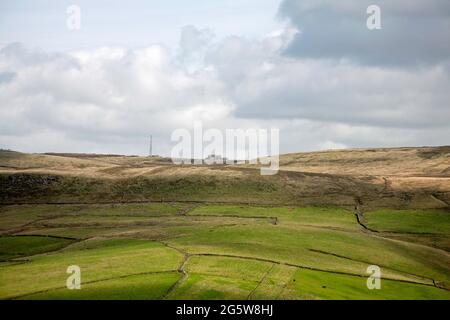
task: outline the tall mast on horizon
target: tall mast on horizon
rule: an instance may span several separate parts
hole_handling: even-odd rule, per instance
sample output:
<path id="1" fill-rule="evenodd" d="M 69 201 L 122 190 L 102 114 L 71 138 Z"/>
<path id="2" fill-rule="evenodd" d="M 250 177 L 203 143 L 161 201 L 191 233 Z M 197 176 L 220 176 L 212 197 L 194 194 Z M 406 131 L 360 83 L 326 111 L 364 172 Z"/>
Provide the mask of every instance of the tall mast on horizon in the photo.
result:
<path id="1" fill-rule="evenodd" d="M 149 150 L 149 157 L 152 157 L 152 135 L 150 135 L 150 139 Z"/>

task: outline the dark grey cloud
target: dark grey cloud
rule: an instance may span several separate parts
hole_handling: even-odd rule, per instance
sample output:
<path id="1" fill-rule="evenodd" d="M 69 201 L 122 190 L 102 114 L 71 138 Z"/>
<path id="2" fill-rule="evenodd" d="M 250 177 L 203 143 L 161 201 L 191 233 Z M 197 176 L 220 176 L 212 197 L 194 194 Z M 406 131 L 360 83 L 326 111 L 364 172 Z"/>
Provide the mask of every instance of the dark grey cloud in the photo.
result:
<path id="1" fill-rule="evenodd" d="M 450 119 L 450 93 L 447 89 L 450 85 L 449 64 L 432 65 L 410 68 L 390 68 L 355 64 L 350 61 L 323 59 L 303 59 L 287 57 L 279 54 L 286 44 L 286 34 L 279 34 L 260 41 L 254 41 L 239 37 L 230 37 L 222 41 L 207 57 L 207 62 L 214 66 L 219 77 L 227 87 L 227 92 L 236 106 L 234 113 L 237 117 L 251 119 L 306 119 L 314 121 L 360 125 L 388 128 L 420 128 L 448 126 Z"/>
<path id="2" fill-rule="evenodd" d="M 264 76 L 249 77 L 235 88 L 235 98 L 240 107 L 235 111 L 239 117 L 276 118 L 295 118 L 370 126 L 398 128 L 406 128 L 447 127 L 450 120 L 450 94 L 447 89 L 450 85 L 450 75 L 442 68 L 413 70 L 389 70 L 370 67 L 361 68 L 348 64 L 333 64 L 309 61 L 305 62 L 282 62 L 266 72 Z"/>
<path id="3" fill-rule="evenodd" d="M 283 0 L 279 10 L 279 15 L 287 18 L 300 31 L 285 52 L 288 56 L 297 57 L 336 59 L 345 59 L 363 64 L 387 66 L 403 66 L 423 64 L 434 64 L 450 59 L 450 1 L 446 0 L 335 0 Z M 366 28 L 367 7 L 373 4 L 378 5 L 381 10 L 382 30 L 370 30 Z"/>

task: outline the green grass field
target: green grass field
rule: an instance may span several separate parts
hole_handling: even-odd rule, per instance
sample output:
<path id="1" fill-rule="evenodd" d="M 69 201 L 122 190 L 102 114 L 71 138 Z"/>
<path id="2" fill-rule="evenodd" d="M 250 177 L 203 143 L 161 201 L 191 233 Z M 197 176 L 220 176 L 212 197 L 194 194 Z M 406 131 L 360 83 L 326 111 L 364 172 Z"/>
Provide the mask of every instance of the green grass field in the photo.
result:
<path id="1" fill-rule="evenodd" d="M 58 238 L 42 236 L 43 237 L 35 236 L 5 236 L 0 238 L 0 261 L 6 261 L 14 258 L 23 257 L 34 255 L 41 253 L 49 252 L 55 250 L 59 249 L 73 242 L 73 240 L 67 239 Z"/>
<path id="2" fill-rule="evenodd" d="M 329 207 L 263 207 L 239 205 L 201 205 L 189 203 L 144 203 L 140 204 L 44 205 L 11 205 L 0 207 L 0 299 L 450 299 L 450 254 L 445 248 L 449 240 L 450 216 L 448 211 L 432 210 L 376 210 L 363 213 L 362 222 L 369 230 L 358 223 L 354 212 L 346 209 Z M 369 290 L 366 285 L 367 269 L 369 265 L 378 265 L 382 271 L 381 290 Z M 70 264 L 81 267 L 81 290 L 66 289 L 67 268 Z"/>
<path id="3" fill-rule="evenodd" d="M 380 209 L 365 213 L 365 216 L 368 222 L 367 226 L 380 231 L 390 231 L 402 233 L 435 234 L 450 235 L 450 216 L 448 211 L 428 210 L 394 210 Z"/>

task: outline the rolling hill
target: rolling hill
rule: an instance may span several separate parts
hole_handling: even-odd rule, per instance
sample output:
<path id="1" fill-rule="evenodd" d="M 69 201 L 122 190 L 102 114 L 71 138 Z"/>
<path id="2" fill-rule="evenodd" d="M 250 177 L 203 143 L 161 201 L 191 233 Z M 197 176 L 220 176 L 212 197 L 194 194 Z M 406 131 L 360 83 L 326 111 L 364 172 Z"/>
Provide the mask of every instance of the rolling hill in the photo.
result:
<path id="1" fill-rule="evenodd" d="M 359 149 L 289 154 L 280 156 L 280 172 L 272 176 L 262 176 L 255 165 L 174 165 L 166 158 L 89 154 L 29 154 L 0 150 L 0 299 L 446 299 L 450 299 L 450 147 L 427 147 L 423 148 Z M 65 287 L 68 265 L 78 265 L 81 270 L 82 290 L 70 290 Z M 369 290 L 366 285 L 367 267 L 378 265 L 382 271 L 382 290 Z"/>

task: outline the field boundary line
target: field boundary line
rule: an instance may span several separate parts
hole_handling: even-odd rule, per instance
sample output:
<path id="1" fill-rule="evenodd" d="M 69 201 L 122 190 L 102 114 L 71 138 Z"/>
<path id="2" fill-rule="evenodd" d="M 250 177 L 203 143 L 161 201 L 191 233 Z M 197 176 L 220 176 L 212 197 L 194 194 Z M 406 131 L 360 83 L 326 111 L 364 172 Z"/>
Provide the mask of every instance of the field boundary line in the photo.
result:
<path id="1" fill-rule="evenodd" d="M 220 215 L 212 214 L 214 215 L 206 214 L 189 214 L 185 216 L 192 217 L 214 217 L 227 218 L 227 217 L 231 218 L 246 219 L 259 219 L 270 220 L 270 224 L 277 225 L 278 223 L 278 217 L 274 216 L 248 216 L 234 215 L 236 214 L 230 215 Z"/>
<path id="2" fill-rule="evenodd" d="M 180 267 L 184 268 L 185 265 L 190 257 L 197 256 L 203 256 L 235 258 L 237 259 L 252 260 L 271 263 L 281 265 L 293 267 L 303 269 L 321 272 L 359 277 L 364 278 L 368 276 L 366 275 L 342 271 L 328 270 L 286 262 L 263 258 L 257 257 L 246 256 L 226 254 L 206 253 L 190 253 L 182 249 L 176 247 L 166 242 L 158 241 L 156 241 L 185 255 L 186 259 L 185 259 Z M 426 283 L 417 281 L 402 279 L 386 278 L 382 278 L 386 280 L 401 282 L 418 285 L 423 285 L 433 287 L 444 290 L 450 291 L 446 286 L 437 286 L 437 280 L 416 275 L 410 274 L 412 276 L 419 278 L 425 279 L 431 281 L 431 283 Z M 389 268 L 390 270 L 400 272 L 407 275 L 407 273 Z M 355 260 L 355 261 L 365 263 L 365 262 Z M 396 240 L 388 239 L 394 241 Z"/>
<path id="3" fill-rule="evenodd" d="M 60 202 L 56 201 L 36 202 L 38 201 L 22 202 L 0 202 L 0 206 L 8 206 L 45 205 L 112 205 L 116 204 L 120 205 L 133 204 L 170 203 L 189 203 L 201 205 L 236 205 L 248 207 L 251 206 L 255 207 L 272 208 L 282 207 L 291 208 L 318 207 L 334 207 L 344 209 L 350 211 L 351 204 L 341 206 L 330 204 L 325 204 L 322 206 L 312 205 L 308 205 L 304 203 L 289 203 L 285 204 L 269 203 L 234 201 L 222 201 L 200 200 L 180 200 L 162 199 L 160 200 L 145 200 L 113 201 L 97 201 L 93 202 L 73 201 L 66 201 Z M 329 194 L 335 194 L 334 192 Z"/>
<path id="4" fill-rule="evenodd" d="M 330 252 L 322 251 L 323 250 L 311 249 L 310 247 L 309 251 L 326 255 L 334 256 L 335 257 L 348 260 L 366 264 L 368 265 L 372 265 L 376 263 L 374 263 L 366 261 L 354 259 L 353 258 L 344 256 Z M 401 274 L 406 275 L 412 276 L 418 278 L 418 279 L 427 280 L 431 283 L 435 283 L 434 279 L 411 273 L 406 272 L 399 270 L 386 266 L 378 264 L 375 264 L 385 269 L 397 272 Z M 417 283 L 421 284 L 425 284 L 427 283 L 417 282 Z"/>
<path id="5" fill-rule="evenodd" d="M 240 259 L 249 260 L 253 260 L 265 262 L 274 263 L 280 265 L 288 266 L 314 271 L 336 274 L 352 276 L 363 278 L 367 278 L 367 275 L 360 274 L 341 271 L 337 271 L 321 269 L 313 267 L 286 262 L 284 262 L 268 259 L 256 257 L 243 256 L 237 255 L 222 254 L 208 253 L 193 253 L 189 256 L 199 256 L 224 257 Z M 445 291 L 450 291 L 450 289 L 443 287 L 436 287 L 436 285 L 419 282 L 407 280 L 390 278 L 382 278 L 385 280 L 395 281 L 400 282 L 433 287 L 440 289 L 447 290 Z"/>
<path id="6" fill-rule="evenodd" d="M 272 263 L 271 267 L 268 269 L 261 279 L 257 284 L 253 290 L 249 293 L 246 300 L 250 300 L 250 298 L 257 289 L 264 281 L 273 269 L 276 264 L 274 263 Z"/>
<path id="7" fill-rule="evenodd" d="M 102 282 L 113 280 L 121 279 L 134 276 L 148 275 L 166 273 L 173 273 L 177 272 L 178 274 L 178 270 L 174 269 L 169 269 L 171 270 L 155 271 L 143 272 L 139 273 L 129 274 L 119 276 L 100 279 L 83 282 L 82 285 L 92 284 Z M 64 286 L 62 287 L 55 287 L 43 290 L 16 296 L 10 297 L 9 297 L 2 300 L 14 300 L 22 298 L 36 294 L 44 293 L 67 288 Z"/>
<path id="8" fill-rule="evenodd" d="M 362 213 L 356 205 L 354 214 L 358 224 L 363 227 L 367 235 L 390 241 L 405 243 L 409 245 L 413 245 L 425 247 L 432 250 L 437 250 L 447 256 L 449 255 L 449 252 L 441 248 L 435 247 L 428 245 L 420 243 L 398 239 L 392 238 L 389 237 L 389 234 L 396 235 L 403 235 L 430 236 L 445 237 L 445 234 L 431 233 L 422 233 L 404 232 L 394 231 L 378 230 L 372 229 L 368 227 L 361 221 L 363 217 Z"/>
<path id="9" fill-rule="evenodd" d="M 180 264 L 180 265 L 176 271 L 182 273 L 181 277 L 171 286 L 170 286 L 166 292 L 162 297 L 161 300 L 165 300 L 168 296 L 171 293 L 177 288 L 181 285 L 181 284 L 188 276 L 188 274 L 185 268 L 186 265 L 191 256 L 191 254 L 190 254 L 184 250 L 181 249 L 171 245 L 168 243 L 161 241 L 155 241 L 161 244 L 182 254 L 183 255 L 183 259 Z"/>

